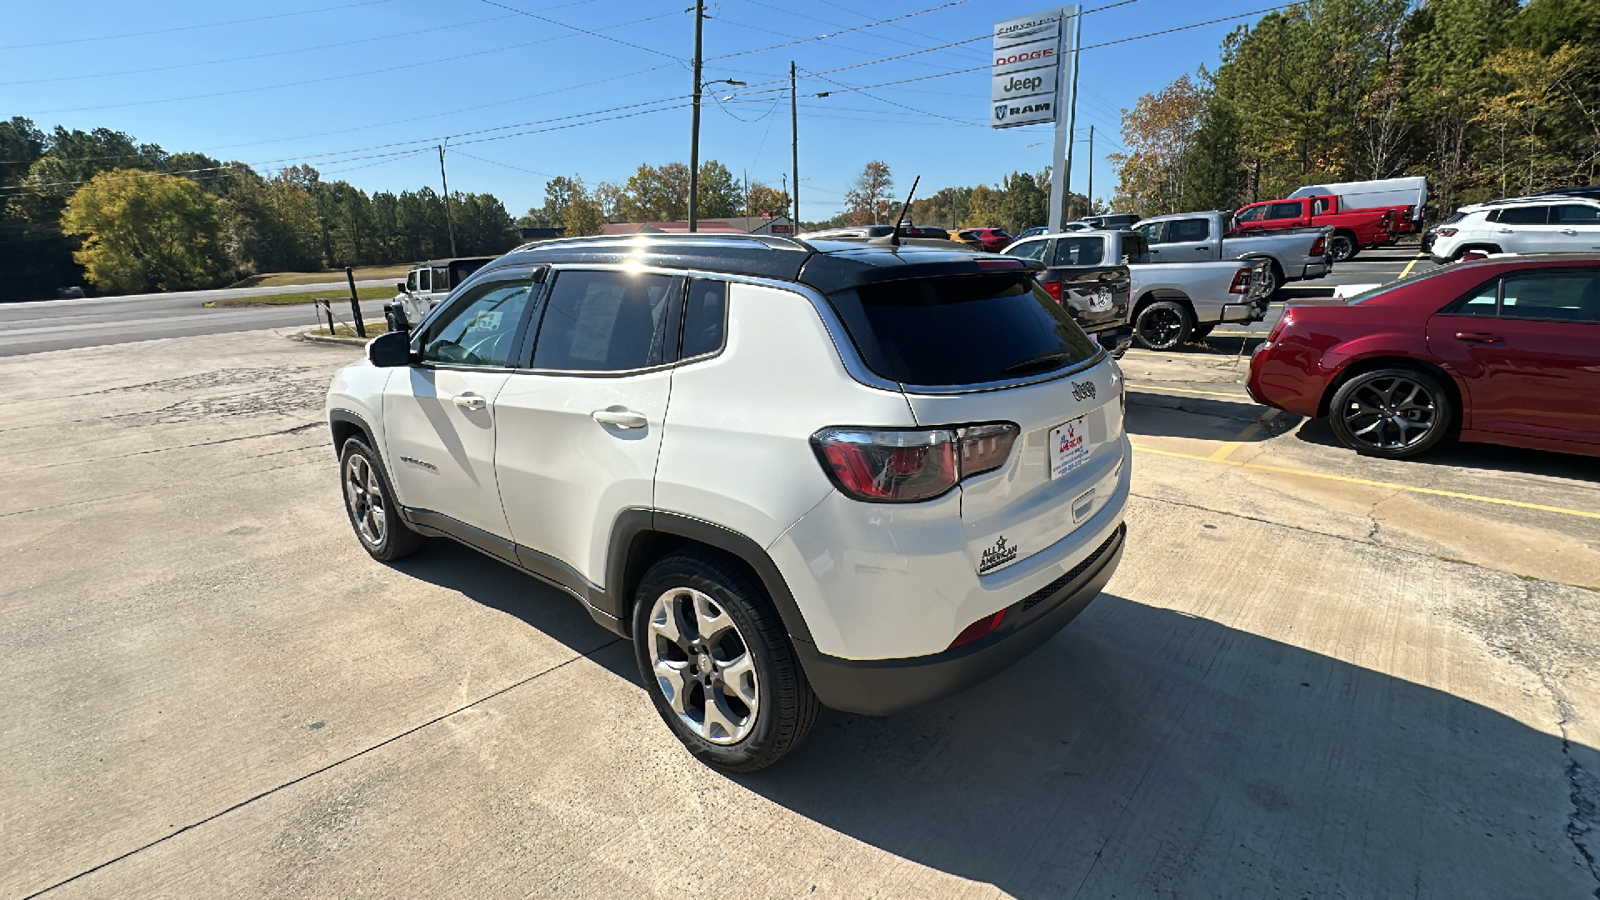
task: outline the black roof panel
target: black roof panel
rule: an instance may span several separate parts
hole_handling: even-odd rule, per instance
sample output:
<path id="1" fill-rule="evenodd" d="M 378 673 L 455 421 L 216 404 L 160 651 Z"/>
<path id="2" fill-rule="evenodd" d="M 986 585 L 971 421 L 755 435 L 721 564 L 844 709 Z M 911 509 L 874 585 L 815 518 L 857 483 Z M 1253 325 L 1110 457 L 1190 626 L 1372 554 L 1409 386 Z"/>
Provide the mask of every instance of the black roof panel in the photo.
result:
<path id="1" fill-rule="evenodd" d="M 602 236 L 545 241 L 520 247 L 485 268 L 484 273 L 506 266 L 553 264 L 612 264 L 632 262 L 654 267 L 690 269 L 803 283 L 827 294 L 869 282 L 941 275 L 972 274 L 1001 269 L 1043 270 L 1042 263 L 982 252 L 913 245 L 900 246 L 865 244 L 857 241 L 803 240 L 765 235 L 673 235 Z"/>

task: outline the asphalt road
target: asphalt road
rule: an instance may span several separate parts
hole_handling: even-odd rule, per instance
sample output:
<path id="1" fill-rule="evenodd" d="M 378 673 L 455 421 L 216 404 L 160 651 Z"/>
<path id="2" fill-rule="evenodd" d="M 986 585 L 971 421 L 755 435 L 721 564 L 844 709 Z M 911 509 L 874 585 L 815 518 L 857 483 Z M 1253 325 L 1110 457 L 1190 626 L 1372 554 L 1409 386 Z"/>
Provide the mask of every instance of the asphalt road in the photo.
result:
<path id="1" fill-rule="evenodd" d="M 202 304 L 212 300 L 243 296 L 300 293 L 346 298 L 336 314 L 349 320 L 348 289 L 345 283 L 228 289 L 0 304 L 0 358 L 46 351 L 89 347 L 173 337 L 193 336 L 272 328 L 310 329 L 314 324 L 313 305 L 268 307 L 211 309 Z M 369 301 L 363 304 L 363 316 L 382 318 L 382 301 Z M 358 280 L 358 287 L 380 286 L 393 283 L 388 280 Z"/>
<path id="2" fill-rule="evenodd" d="M 0 861 L 0 897 L 373 897 L 378 896 L 1125 898 L 1134 897 L 1592 897 L 1600 876 L 1600 479 L 1590 459 L 1461 445 L 1411 463 L 1363 459 L 1337 445 L 1325 425 L 1256 407 L 1243 392 L 1237 338 L 1127 356 L 1129 432 L 1135 447 L 1127 552 L 1114 579 L 1080 618 L 1017 665 L 963 694 L 886 720 L 826 712 L 805 744 L 769 771 L 729 778 L 695 763 L 654 714 L 626 644 L 593 624 L 573 599 L 444 540 L 390 566 L 369 560 L 350 533 L 321 407 L 329 376 L 360 349 L 291 341 L 260 331 L 105 346 L 0 361 L 0 560 Z"/>

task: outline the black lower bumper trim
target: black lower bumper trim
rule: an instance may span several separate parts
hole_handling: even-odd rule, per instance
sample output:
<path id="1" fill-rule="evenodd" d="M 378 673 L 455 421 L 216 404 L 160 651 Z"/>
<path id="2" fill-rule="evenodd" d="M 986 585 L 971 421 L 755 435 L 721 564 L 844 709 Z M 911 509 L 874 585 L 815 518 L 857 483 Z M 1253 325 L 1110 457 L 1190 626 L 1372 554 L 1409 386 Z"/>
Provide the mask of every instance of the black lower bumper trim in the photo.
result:
<path id="1" fill-rule="evenodd" d="M 1121 524 L 1089 558 L 1044 588 L 1010 606 L 999 630 L 971 644 L 928 656 L 881 660 L 850 660 L 820 653 L 812 643 L 794 641 L 804 672 L 821 702 L 830 708 L 871 715 L 890 715 L 964 690 L 996 674 L 1039 647 L 1069 623 L 1100 593 L 1118 566 L 1125 544 L 1126 526 Z"/>

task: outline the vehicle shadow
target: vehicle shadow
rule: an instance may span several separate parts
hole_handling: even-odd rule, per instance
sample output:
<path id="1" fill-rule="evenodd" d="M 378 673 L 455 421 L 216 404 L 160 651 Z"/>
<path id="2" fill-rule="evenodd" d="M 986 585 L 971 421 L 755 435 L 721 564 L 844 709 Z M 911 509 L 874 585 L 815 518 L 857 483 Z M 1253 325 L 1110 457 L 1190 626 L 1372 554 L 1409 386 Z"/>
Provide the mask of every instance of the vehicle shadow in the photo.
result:
<path id="1" fill-rule="evenodd" d="M 1280 412 L 1269 428 L 1250 429 L 1249 426 L 1271 410 L 1247 399 L 1241 402 L 1205 397 L 1175 395 L 1129 388 L 1128 409 L 1125 419 L 1125 428 L 1130 435 L 1177 437 L 1216 441 L 1262 442 L 1292 427 L 1297 417 Z"/>
<path id="2" fill-rule="evenodd" d="M 1105 594 L 1059 636 L 1009 670 L 955 698 L 886 720 L 827 712 L 807 742 L 777 766 L 731 780 L 817 823 L 908 860 L 1024 898 L 1196 896 L 1368 896 L 1418 892 L 1432 896 L 1588 896 L 1596 883 L 1566 833 L 1572 787 L 1561 740 L 1459 697 L 1203 619 Z M 1572 754 L 1592 761 L 1592 750 L 1576 745 Z"/>
<path id="3" fill-rule="evenodd" d="M 514 617 L 581 655 L 587 655 L 619 677 L 638 682 L 630 654 L 595 653 L 600 649 L 621 639 L 595 623 L 577 599 L 520 571 L 446 538 L 429 540 L 419 553 L 388 564 L 405 575 L 459 592 L 479 604 Z"/>
<path id="4" fill-rule="evenodd" d="M 1450 440 L 1422 455 L 1404 462 L 1408 464 L 1455 467 L 1488 471 L 1521 473 L 1600 484 L 1600 466 L 1594 458 L 1550 451 L 1531 450 L 1490 444 L 1468 443 Z M 1296 437 L 1303 442 L 1329 447 L 1354 455 L 1334 434 L 1326 418 L 1305 421 L 1296 432 Z"/>

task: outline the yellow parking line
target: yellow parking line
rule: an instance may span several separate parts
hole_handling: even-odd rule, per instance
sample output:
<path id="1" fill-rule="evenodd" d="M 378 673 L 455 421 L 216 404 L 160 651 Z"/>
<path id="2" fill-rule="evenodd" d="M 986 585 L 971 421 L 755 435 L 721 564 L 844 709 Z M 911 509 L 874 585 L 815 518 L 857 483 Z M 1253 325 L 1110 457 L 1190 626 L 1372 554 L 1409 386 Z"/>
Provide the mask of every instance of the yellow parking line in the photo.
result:
<path id="1" fill-rule="evenodd" d="M 1129 382 L 1127 387 L 1146 390 L 1169 391 L 1179 393 L 1207 396 L 1223 397 L 1231 399 L 1238 399 L 1251 400 L 1246 393 L 1225 393 L 1163 386 L 1143 384 L 1137 384 Z"/>
<path id="2" fill-rule="evenodd" d="M 1138 452 L 1203 462 L 1212 462 L 1224 465 L 1253 469 L 1399 491 L 1444 497 L 1600 520 L 1600 512 L 1583 511 L 1531 503 L 1435 489 L 1269 465 L 1252 462 L 1237 462 L 1206 456 L 1162 450 L 1137 445 L 1133 447 Z"/>
<path id="3" fill-rule="evenodd" d="M 1278 416 L 1278 410 L 1270 409 L 1265 414 L 1245 428 L 1231 440 L 1221 445 L 1218 450 L 1207 457 L 1207 461 L 1221 462 L 1227 459 L 1231 454 L 1245 443 L 1251 440 L 1273 420 Z"/>
<path id="4" fill-rule="evenodd" d="M 1412 259 L 1405 267 L 1400 276 L 1402 280 L 1409 276 L 1412 270 L 1423 257 L 1419 256 Z"/>

